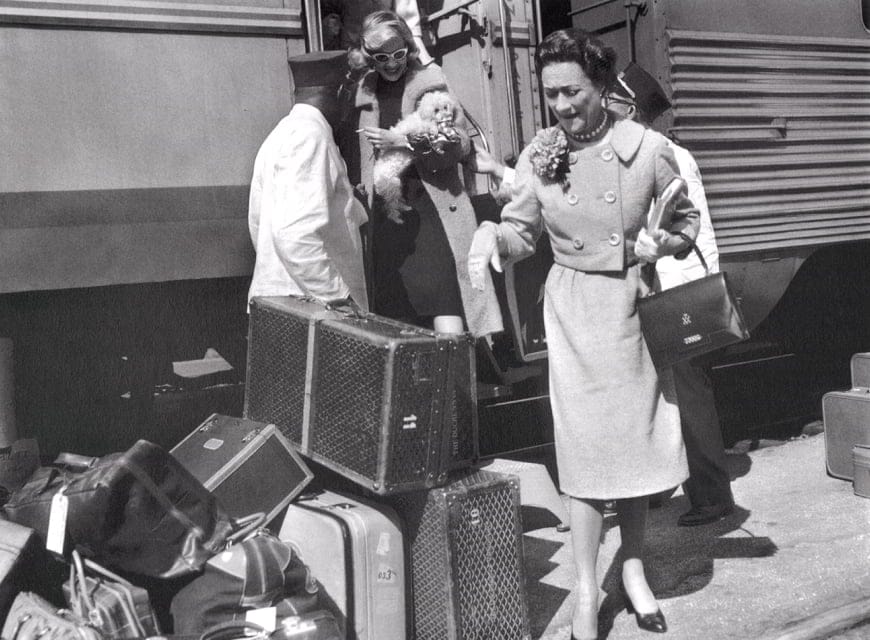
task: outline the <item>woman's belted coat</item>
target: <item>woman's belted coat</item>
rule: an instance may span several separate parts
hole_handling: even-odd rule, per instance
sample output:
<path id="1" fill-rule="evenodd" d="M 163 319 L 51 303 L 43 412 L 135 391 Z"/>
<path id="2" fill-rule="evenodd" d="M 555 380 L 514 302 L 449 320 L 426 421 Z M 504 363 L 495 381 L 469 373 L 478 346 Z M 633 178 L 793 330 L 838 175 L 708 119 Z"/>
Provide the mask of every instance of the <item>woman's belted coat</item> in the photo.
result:
<path id="1" fill-rule="evenodd" d="M 501 311 L 490 280 L 484 292 L 471 288 L 467 270 L 467 258 L 473 234 L 477 227 L 476 217 L 463 183 L 461 162 L 473 152 L 467 137 L 468 123 L 461 114 L 456 123 L 463 138 L 462 142 L 451 145 L 444 154 L 417 155 L 414 165 L 427 192 L 439 214 L 453 257 L 468 330 L 476 337 L 503 331 Z M 414 111 L 421 96 L 432 90 L 448 90 L 446 80 L 439 67 L 433 66 L 424 67 L 412 62 L 406 71 L 401 110 L 402 118 Z M 378 127 L 380 120 L 379 100 L 376 92 L 378 77 L 377 71 L 370 71 L 361 78 L 357 91 L 355 128 Z M 361 131 L 358 137 L 358 158 L 349 158 L 351 180 L 357 175 L 360 183 L 357 189 L 367 200 L 370 210 L 374 202 L 373 175 L 375 151 Z"/>

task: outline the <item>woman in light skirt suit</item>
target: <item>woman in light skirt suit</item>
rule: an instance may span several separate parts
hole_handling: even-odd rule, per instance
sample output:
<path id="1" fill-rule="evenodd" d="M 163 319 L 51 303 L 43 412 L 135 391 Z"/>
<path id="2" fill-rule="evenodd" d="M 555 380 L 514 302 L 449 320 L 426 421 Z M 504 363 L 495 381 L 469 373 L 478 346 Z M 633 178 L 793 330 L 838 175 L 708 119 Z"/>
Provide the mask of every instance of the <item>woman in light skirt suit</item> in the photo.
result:
<path id="1" fill-rule="evenodd" d="M 540 44 L 534 57 L 546 100 L 558 124 L 539 133 L 520 155 L 512 200 L 504 207 L 500 223 L 484 222 L 476 232 L 469 255 L 469 272 L 474 287 L 486 287 L 484 277 L 490 264 L 499 271 L 503 260 L 516 260 L 530 255 L 541 232 L 549 234 L 555 261 L 545 284 L 544 318 L 548 345 L 550 389 L 560 487 L 568 495 L 577 578 L 573 638 L 596 638 L 600 586 L 596 570 L 605 501 L 616 501 L 622 541 L 622 590 L 642 629 L 663 633 L 668 626 L 643 572 L 643 542 L 649 495 L 680 485 L 688 474 L 677 407 L 669 372 L 657 372 L 643 340 L 635 301 L 649 292 L 648 263 L 686 250 L 698 231 L 698 211 L 683 193 L 678 197 L 668 228 L 648 232 L 645 227 L 650 204 L 680 172 L 665 137 L 604 109 L 602 99 L 615 78 L 615 53 L 581 30 L 569 29 L 551 33 Z"/>

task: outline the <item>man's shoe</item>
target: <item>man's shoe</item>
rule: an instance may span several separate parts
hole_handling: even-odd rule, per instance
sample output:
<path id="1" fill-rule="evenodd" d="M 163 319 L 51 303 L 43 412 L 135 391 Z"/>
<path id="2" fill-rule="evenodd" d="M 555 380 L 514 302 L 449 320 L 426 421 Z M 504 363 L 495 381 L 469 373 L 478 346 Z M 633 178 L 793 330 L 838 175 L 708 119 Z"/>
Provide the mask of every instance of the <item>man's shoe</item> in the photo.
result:
<path id="1" fill-rule="evenodd" d="M 716 504 L 693 507 L 687 512 L 681 515 L 678 519 L 677 524 L 683 527 L 704 525 L 716 522 L 732 513 L 734 508 L 734 504 Z"/>

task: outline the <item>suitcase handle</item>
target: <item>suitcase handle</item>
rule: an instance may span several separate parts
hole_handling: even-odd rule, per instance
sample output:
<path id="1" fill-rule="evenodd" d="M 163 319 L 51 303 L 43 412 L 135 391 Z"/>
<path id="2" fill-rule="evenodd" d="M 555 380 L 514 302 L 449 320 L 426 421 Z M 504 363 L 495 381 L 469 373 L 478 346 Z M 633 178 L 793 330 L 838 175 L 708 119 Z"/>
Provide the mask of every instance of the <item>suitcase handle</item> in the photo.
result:
<path id="1" fill-rule="evenodd" d="M 326 301 L 324 304 L 327 310 L 334 311 L 355 319 L 365 319 L 367 314 L 349 295 L 347 298 L 343 298 Z"/>
<path id="2" fill-rule="evenodd" d="M 252 638 L 263 639 L 269 637 L 269 633 L 266 629 L 259 625 L 254 623 L 243 621 L 227 621 L 216 624 L 205 630 L 198 640 L 217 640 L 220 638 L 225 638 L 229 640 L 240 638 Z M 253 636 L 247 635 L 247 631 L 253 631 L 257 634 Z"/>
<path id="3" fill-rule="evenodd" d="M 52 464 L 60 466 L 76 471 L 84 471 L 90 469 L 98 462 L 99 458 L 95 457 L 65 452 L 60 452 Z"/>
<path id="4" fill-rule="evenodd" d="M 245 516 L 241 517 L 234 520 L 234 527 L 238 529 L 227 537 L 227 546 L 228 546 L 246 539 L 262 527 L 266 520 L 267 515 L 263 512 L 256 512 Z"/>

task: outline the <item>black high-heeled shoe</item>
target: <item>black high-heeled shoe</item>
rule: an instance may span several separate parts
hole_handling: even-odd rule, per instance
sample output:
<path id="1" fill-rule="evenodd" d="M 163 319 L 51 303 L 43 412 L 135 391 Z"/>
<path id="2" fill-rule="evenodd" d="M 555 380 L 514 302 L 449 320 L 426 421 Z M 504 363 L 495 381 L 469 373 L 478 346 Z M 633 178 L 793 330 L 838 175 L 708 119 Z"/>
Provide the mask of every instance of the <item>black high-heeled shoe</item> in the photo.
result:
<path id="1" fill-rule="evenodd" d="M 646 614 L 642 614 L 636 611 L 623 583 L 620 583 L 619 587 L 626 609 L 629 614 L 634 614 L 638 627 L 646 631 L 657 633 L 663 633 L 667 632 L 667 624 L 661 609 L 657 609 L 656 613 Z"/>

